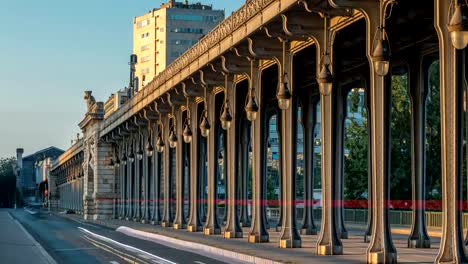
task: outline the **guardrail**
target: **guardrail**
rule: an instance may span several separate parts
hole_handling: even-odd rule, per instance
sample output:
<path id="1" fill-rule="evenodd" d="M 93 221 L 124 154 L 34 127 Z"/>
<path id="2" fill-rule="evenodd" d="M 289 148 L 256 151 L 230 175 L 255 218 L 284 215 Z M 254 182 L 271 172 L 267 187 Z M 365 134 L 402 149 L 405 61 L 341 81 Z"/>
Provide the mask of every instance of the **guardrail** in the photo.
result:
<path id="1" fill-rule="evenodd" d="M 390 224 L 394 225 L 407 226 L 411 226 L 412 220 L 412 211 L 398 210 L 389 210 L 389 220 Z M 367 209 L 349 209 L 347 207 L 344 211 L 345 222 L 355 224 L 366 224 L 367 222 L 368 214 Z M 432 228 L 440 228 L 442 225 L 442 212 L 436 211 L 426 211 L 426 223 L 427 227 Z M 280 207 L 270 207 L 266 210 L 267 212 L 267 216 L 270 221 L 277 221 L 279 217 L 280 213 Z M 314 219 L 320 221 L 321 217 L 321 208 L 314 208 Z M 468 212 L 463 214 L 463 228 L 468 228 Z M 302 219 L 303 208 L 297 208 L 297 219 Z"/>

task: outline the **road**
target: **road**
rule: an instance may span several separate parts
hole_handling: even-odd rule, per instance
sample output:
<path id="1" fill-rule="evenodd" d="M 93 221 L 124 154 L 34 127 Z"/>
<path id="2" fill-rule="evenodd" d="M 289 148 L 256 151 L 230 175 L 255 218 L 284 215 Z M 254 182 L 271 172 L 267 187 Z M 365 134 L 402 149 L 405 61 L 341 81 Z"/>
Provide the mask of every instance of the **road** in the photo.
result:
<path id="1" fill-rule="evenodd" d="M 127 236 L 123 234 L 107 228 L 95 225 L 79 223 L 74 221 L 51 214 L 43 210 L 30 210 L 18 209 L 9 211 L 10 215 L 19 221 L 22 225 L 34 238 L 50 255 L 57 263 L 65 263 L 69 264 L 80 263 L 108 263 L 112 264 L 125 263 L 148 263 L 171 264 L 179 263 L 182 264 L 190 263 L 203 264 L 218 264 L 225 263 L 210 258 L 192 253 L 171 248 L 151 242 Z"/>

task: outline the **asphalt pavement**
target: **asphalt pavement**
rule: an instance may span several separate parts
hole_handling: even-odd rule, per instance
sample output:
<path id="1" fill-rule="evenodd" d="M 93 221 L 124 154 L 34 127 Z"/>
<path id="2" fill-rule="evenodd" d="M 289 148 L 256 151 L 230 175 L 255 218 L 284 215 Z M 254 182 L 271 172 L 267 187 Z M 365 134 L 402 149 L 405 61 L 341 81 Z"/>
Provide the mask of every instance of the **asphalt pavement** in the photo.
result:
<path id="1" fill-rule="evenodd" d="M 193 253 L 175 249 L 151 242 L 132 237 L 127 236 L 114 230 L 91 224 L 78 222 L 51 214 L 45 210 L 29 209 L 8 210 L 12 217 L 9 221 L 14 222 L 13 218 L 17 220 L 27 231 L 57 263 L 68 263 L 72 264 L 77 263 L 109 263 L 113 264 L 124 263 L 137 263 L 182 264 L 188 263 L 205 264 L 215 264 L 226 263 Z M 40 260 L 32 255 L 29 251 L 21 254 L 21 250 L 14 255 L 24 255 L 30 259 Z M 11 263 L 50 263 L 48 262 L 5 262 L 0 258 L 0 263 L 10 264 Z M 2 243 L 0 246 L 0 253 L 3 257 L 3 252 L 8 250 Z M 11 239 L 17 237 L 16 233 L 10 235 Z M 1 241 L 9 239 L 2 237 Z M 5 217 L 0 216 L 0 221 Z M 1 227 L 4 222 L 0 222 Z M 39 255 L 40 251 L 36 249 Z"/>

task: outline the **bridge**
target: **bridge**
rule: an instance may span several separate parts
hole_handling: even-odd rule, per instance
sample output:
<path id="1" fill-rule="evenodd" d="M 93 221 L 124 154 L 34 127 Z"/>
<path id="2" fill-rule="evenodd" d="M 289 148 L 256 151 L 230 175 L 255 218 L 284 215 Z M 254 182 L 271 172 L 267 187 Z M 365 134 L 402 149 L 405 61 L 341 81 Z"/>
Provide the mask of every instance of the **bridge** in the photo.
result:
<path id="1" fill-rule="evenodd" d="M 304 133 L 305 201 L 313 201 L 313 139 L 318 104 L 320 105 L 322 210 L 316 249 L 317 255 L 339 255 L 343 253 L 343 241 L 348 235 L 344 223 L 343 197 L 344 119 L 346 115 L 346 96 L 351 88 L 365 88 L 367 110 L 369 114 L 369 222 L 365 240 L 369 242 L 365 260 L 369 263 L 397 263 L 397 253 L 391 237 L 389 224 L 390 124 L 392 74 L 408 73 L 412 121 L 412 186 L 413 194 L 412 231 L 408 239 L 408 248 L 428 248 L 431 244 L 426 228 L 425 213 L 425 103 L 429 86 L 427 79 L 429 66 L 438 59 L 440 64 L 442 201 L 442 236 L 436 263 L 466 263 L 463 240 L 460 202 L 462 193 L 463 100 L 467 33 L 466 5 L 463 1 L 368 0 L 247 0 L 245 4 L 179 58 L 117 111 L 104 119 L 103 102 L 96 102 L 89 91 L 85 96 L 89 109 L 80 124 L 84 137 L 56 161 L 53 167 L 50 188 L 51 208 L 77 210 L 86 219 L 102 220 L 116 218 L 132 220 L 212 235 L 222 234 L 226 239 L 243 237 L 242 227 L 249 226 L 248 239 L 250 243 L 269 242 L 265 202 L 268 119 L 276 114 L 280 149 L 280 223 L 276 228 L 281 231 L 278 246 L 282 248 L 297 248 L 302 246 L 301 236 L 317 234 L 311 203 L 305 204 L 302 223 L 298 225 L 295 200 L 296 176 L 296 149 L 298 110 Z M 227 175 L 226 218 L 221 220 L 218 214 L 217 176 L 221 169 Z M 249 164 L 250 154 L 252 171 L 252 208 L 251 217 L 247 209 Z"/>

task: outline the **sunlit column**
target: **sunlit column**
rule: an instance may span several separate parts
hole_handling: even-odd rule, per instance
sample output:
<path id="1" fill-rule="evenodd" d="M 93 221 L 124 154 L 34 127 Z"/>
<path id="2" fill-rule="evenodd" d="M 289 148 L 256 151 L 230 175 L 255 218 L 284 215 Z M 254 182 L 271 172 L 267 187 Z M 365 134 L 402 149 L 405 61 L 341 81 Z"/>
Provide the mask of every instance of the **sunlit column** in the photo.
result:
<path id="1" fill-rule="evenodd" d="M 440 79 L 441 139 L 441 167 L 442 175 L 441 179 L 442 187 L 442 209 L 443 213 L 442 222 L 442 235 L 439 253 L 436 259 L 436 263 L 468 263 L 465 253 L 463 244 L 462 211 L 462 155 L 463 138 L 462 134 L 463 126 L 463 102 L 464 68 L 464 51 L 456 50 L 452 45 L 449 33 L 447 27 L 449 23 L 449 11 L 452 1 L 438 0 L 434 0 L 435 6 L 435 26 L 439 39 Z"/>
<path id="2" fill-rule="evenodd" d="M 252 170 L 253 174 L 252 181 L 252 219 L 251 228 L 249 236 L 249 243 L 260 243 L 269 241 L 269 235 L 266 229 L 263 215 L 264 211 L 265 190 L 264 189 L 265 173 L 264 175 L 265 167 L 264 159 L 266 151 L 265 140 L 265 123 L 264 108 L 262 105 L 262 87 L 260 66 L 259 61 L 255 61 L 253 73 L 250 77 L 252 83 L 255 88 L 256 96 L 259 108 L 256 120 L 252 122 L 252 152 L 253 156 L 252 163 Z"/>

